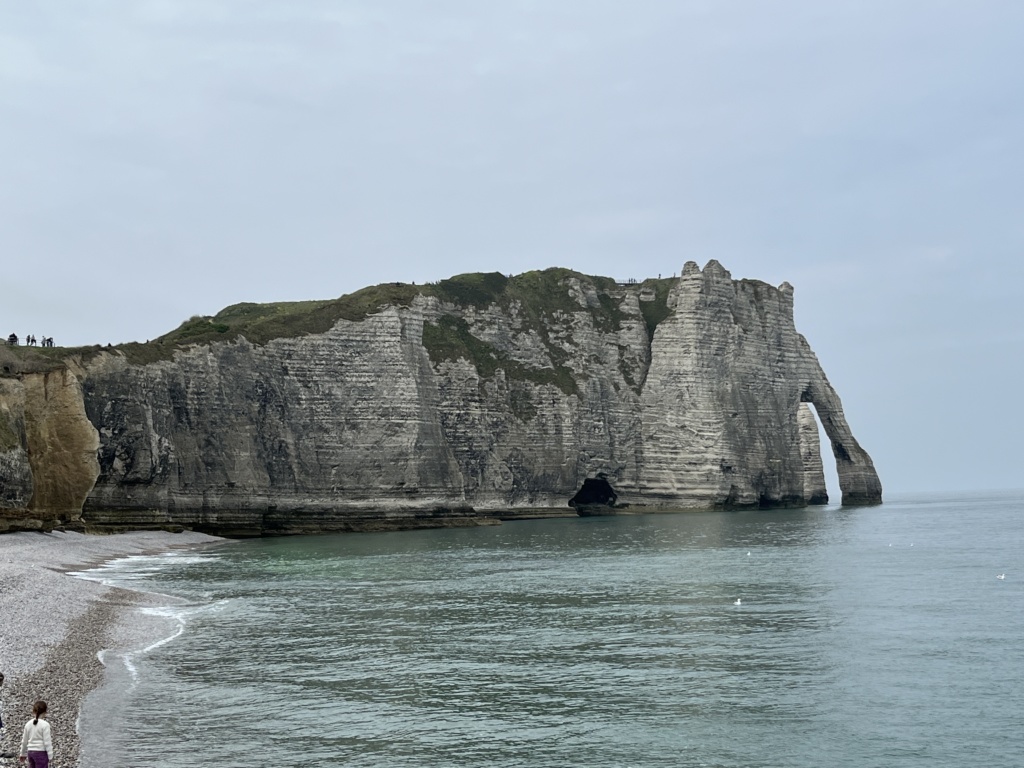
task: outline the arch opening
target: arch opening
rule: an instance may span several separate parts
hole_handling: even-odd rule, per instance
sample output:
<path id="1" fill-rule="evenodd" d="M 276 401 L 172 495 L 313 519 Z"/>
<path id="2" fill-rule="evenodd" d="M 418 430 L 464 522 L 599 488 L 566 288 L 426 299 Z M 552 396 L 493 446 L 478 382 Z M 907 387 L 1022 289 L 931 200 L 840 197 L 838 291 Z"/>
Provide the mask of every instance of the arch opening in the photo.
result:
<path id="1" fill-rule="evenodd" d="M 804 436 L 804 496 L 808 505 L 822 505 L 839 502 L 841 493 L 836 461 L 831 449 L 831 442 L 825 430 L 813 401 L 805 395 L 801 400 L 801 421 L 800 426 Z"/>

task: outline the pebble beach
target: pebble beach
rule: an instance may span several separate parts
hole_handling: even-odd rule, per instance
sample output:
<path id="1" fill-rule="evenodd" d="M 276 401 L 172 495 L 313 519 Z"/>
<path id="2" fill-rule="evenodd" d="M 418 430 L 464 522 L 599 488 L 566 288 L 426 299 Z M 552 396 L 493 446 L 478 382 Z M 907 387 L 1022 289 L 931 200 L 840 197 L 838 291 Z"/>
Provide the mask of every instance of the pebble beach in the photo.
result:
<path id="1" fill-rule="evenodd" d="M 54 737 L 52 768 L 76 768 L 79 764 L 79 713 L 86 695 L 102 682 L 104 669 L 99 656 L 104 649 L 132 647 L 146 642 L 151 627 L 131 619 L 134 611 L 151 597 L 68 575 L 120 557 L 208 547 L 225 540 L 194 532 L 173 533 L 148 531 L 109 535 L 88 535 L 70 532 L 8 534 L 0 536 L 0 672 L 6 676 L 0 691 L 4 726 L 0 734 L 0 768 L 15 767 L 23 724 L 30 714 L 33 700 L 47 700 Z"/>

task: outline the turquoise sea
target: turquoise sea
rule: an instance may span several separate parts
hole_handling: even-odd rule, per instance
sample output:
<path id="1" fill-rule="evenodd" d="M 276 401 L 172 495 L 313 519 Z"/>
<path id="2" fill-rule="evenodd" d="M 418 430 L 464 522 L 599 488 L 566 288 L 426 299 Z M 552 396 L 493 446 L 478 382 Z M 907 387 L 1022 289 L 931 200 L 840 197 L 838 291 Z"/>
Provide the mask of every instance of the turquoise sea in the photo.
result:
<path id="1" fill-rule="evenodd" d="M 1024 760 L 1024 492 L 900 497 L 879 507 L 760 512 L 710 512 L 515 522 L 483 528 L 251 540 L 186 554 L 127 558 L 86 575 L 122 586 L 168 595 L 158 613 L 164 637 L 124 656 L 108 657 L 109 682 L 86 701 L 83 768 L 186 768 L 212 760 L 219 766 L 498 767 L 564 768 L 568 766 L 851 767 L 1020 766 Z"/>

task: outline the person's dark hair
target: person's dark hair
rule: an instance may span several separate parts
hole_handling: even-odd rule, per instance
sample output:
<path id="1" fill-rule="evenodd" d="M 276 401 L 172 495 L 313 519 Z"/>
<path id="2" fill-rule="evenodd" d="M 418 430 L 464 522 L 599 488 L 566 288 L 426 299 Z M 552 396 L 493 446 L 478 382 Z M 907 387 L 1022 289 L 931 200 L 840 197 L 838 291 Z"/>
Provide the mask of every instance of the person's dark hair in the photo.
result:
<path id="1" fill-rule="evenodd" d="M 39 717 L 47 712 L 47 703 L 42 700 L 37 700 L 33 706 L 33 713 L 35 717 L 33 724 L 38 724 Z"/>

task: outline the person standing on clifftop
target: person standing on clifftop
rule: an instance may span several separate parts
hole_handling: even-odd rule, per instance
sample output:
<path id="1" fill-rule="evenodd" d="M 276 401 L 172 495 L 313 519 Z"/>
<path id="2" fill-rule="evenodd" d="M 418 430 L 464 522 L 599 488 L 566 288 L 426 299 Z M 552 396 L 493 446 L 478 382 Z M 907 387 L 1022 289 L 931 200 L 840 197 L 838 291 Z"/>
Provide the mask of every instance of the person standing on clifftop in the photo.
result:
<path id="1" fill-rule="evenodd" d="M 47 705 L 45 701 L 37 700 L 33 706 L 34 719 L 27 721 L 24 729 L 19 757 L 19 761 L 24 763 L 27 756 L 29 768 L 48 768 L 50 759 L 52 755 L 52 741 L 50 725 L 46 720 Z"/>

